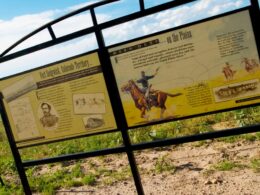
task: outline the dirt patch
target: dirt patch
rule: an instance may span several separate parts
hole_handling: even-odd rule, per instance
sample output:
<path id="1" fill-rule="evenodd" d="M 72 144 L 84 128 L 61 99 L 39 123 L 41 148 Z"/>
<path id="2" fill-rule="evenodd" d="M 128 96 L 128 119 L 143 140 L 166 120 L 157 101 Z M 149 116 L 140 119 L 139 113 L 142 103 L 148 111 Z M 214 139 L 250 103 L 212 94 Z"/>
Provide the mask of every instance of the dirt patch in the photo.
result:
<path id="1" fill-rule="evenodd" d="M 236 143 L 229 143 L 208 141 L 201 145 L 194 143 L 184 144 L 180 146 L 174 146 L 144 151 L 135 153 L 136 159 L 141 177 L 145 194 L 151 195 L 155 195 L 159 194 L 166 195 L 178 194 L 183 195 L 219 194 L 232 195 L 240 194 L 255 195 L 259 195 L 260 177 L 260 172 L 256 170 L 252 167 L 252 159 L 260 159 L 260 145 L 259 141 L 249 142 L 243 141 Z M 84 186 L 67 189 L 61 189 L 55 193 L 61 195 L 85 194 L 104 195 L 104 194 L 127 195 L 137 194 L 135 188 L 132 178 L 128 177 L 120 181 L 115 181 L 107 185 L 101 183 L 94 186 Z M 101 167 L 111 170 L 111 172 L 119 172 L 126 167 L 128 163 L 125 155 L 110 155 L 101 159 L 95 158 L 90 160 L 94 162 L 95 166 L 91 168 L 88 162 L 82 165 L 86 170 L 94 172 Z M 102 176 L 98 181 L 102 181 Z"/>

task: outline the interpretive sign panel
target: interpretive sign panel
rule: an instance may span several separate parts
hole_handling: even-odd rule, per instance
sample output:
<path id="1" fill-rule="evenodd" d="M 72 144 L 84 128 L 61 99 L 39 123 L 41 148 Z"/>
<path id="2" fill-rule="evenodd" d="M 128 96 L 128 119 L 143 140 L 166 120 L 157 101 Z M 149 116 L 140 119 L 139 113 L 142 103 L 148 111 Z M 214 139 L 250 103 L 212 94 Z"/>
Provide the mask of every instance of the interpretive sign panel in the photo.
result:
<path id="1" fill-rule="evenodd" d="M 259 82 L 260 72 L 259 58 L 250 19 L 249 11 L 242 11 L 237 13 L 232 14 L 197 24 L 166 32 L 146 38 L 128 43 L 122 44 L 109 49 L 111 61 L 115 75 L 128 125 L 129 127 L 156 121 L 177 118 L 232 108 L 259 103 L 260 101 L 260 86 Z"/>
<path id="2" fill-rule="evenodd" d="M 110 101 L 99 60 L 98 54 L 95 52 L 60 62 L 16 76 L 5 79 L 0 82 L 0 88 L 2 92 L 7 113 L 15 140 L 18 146 L 24 146 L 78 136 L 86 134 L 91 134 L 116 129 L 116 125 Z"/>

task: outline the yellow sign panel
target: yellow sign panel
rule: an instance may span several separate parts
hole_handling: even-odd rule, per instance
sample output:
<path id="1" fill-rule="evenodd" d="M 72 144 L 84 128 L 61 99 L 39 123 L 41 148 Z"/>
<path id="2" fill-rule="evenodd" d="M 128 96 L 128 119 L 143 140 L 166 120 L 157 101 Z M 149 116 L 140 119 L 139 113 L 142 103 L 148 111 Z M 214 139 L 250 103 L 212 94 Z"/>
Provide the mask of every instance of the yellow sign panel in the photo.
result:
<path id="1" fill-rule="evenodd" d="M 10 123 L 15 140 L 18 146 L 24 146 L 67 138 L 107 131 L 116 129 L 116 125 L 111 105 L 97 53 L 85 55 L 67 61 L 44 67 L 43 68 L 0 81 L 0 88 L 4 97 L 4 101 Z"/>
<path id="2" fill-rule="evenodd" d="M 219 18 L 213 20 L 157 35 L 137 41 L 114 47 L 109 50 L 112 64 L 128 124 L 130 126 L 149 123 L 155 121 L 177 118 L 247 105 L 260 102 L 260 85 L 259 81 L 260 73 L 260 69 L 259 58 L 256 46 L 249 13 L 247 10 L 234 14 Z"/>

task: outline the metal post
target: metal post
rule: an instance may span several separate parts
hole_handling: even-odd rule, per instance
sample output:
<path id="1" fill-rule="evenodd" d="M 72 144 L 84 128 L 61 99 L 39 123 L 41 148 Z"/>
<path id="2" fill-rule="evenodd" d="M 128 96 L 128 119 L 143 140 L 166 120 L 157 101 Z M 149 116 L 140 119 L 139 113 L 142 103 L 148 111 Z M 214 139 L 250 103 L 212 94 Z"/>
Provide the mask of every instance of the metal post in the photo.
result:
<path id="1" fill-rule="evenodd" d="M 258 51 L 258 57 L 260 54 L 260 40 L 259 36 L 260 32 L 259 27 L 260 14 L 260 10 L 258 0 L 251 0 L 251 9 L 252 11 L 250 13 L 253 29 L 255 37 L 255 39 Z"/>
<path id="2" fill-rule="evenodd" d="M 3 187 L 5 185 L 0 175 L 0 182 Z"/>
<path id="3" fill-rule="evenodd" d="M 140 9 L 141 11 L 145 10 L 145 7 L 144 0 L 139 0 Z"/>
<path id="4" fill-rule="evenodd" d="M 122 105 L 117 103 L 120 102 L 119 94 L 117 92 L 116 94 L 117 90 L 116 82 L 112 68 L 108 51 L 105 45 L 104 39 L 100 28 L 95 28 L 95 33 L 97 40 L 99 48 L 100 54 L 100 58 L 101 64 L 103 64 L 102 68 L 104 73 L 107 73 L 104 76 L 107 84 L 108 90 L 109 96 L 110 94 L 111 99 L 113 99 L 112 104 L 117 105 L 112 108 L 117 109 L 117 111 L 114 110 L 115 118 L 119 126 L 118 127 L 121 131 L 122 136 L 126 150 L 127 155 L 132 173 L 134 180 L 137 192 L 140 195 L 144 195 L 144 192 L 140 177 L 131 145 L 131 144 L 128 133 L 127 132 L 127 125 Z M 97 21 L 95 13 L 94 8 L 89 10 L 90 11 L 94 26 L 98 26 Z"/>
<path id="5" fill-rule="evenodd" d="M 52 39 L 55 40 L 56 38 L 55 34 L 51 26 L 48 26 L 48 30 Z"/>
<path id="6" fill-rule="evenodd" d="M 258 0 L 251 0 L 251 4 L 253 8 L 257 11 L 258 11 L 258 15 L 260 12 L 259 8 L 260 9 L 259 5 Z"/>
<path id="7" fill-rule="evenodd" d="M 6 110 L 4 106 L 4 103 L 2 98 L 0 98 L 0 112 L 2 117 L 2 121 L 4 125 L 6 133 L 9 143 L 14 159 L 17 169 L 18 173 L 20 177 L 23 188 L 26 195 L 30 195 L 32 194 L 27 178 L 24 167 L 23 168 L 21 157 L 15 142 L 13 135 L 11 131 L 11 127 L 9 122 L 8 119 Z"/>

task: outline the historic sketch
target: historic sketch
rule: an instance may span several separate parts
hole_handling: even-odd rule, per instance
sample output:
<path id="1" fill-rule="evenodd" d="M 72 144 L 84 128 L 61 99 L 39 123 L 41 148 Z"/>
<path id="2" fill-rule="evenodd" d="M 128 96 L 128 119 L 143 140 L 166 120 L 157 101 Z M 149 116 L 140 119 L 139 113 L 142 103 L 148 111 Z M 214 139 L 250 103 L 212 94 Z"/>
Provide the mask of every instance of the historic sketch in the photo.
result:
<path id="1" fill-rule="evenodd" d="M 89 114 L 104 113 L 106 112 L 105 105 L 105 98 L 103 93 L 97 93 L 93 94 L 74 94 L 73 97 L 73 102 L 74 110 L 75 114 Z"/>
<path id="2" fill-rule="evenodd" d="M 90 115 L 83 118 L 84 125 L 86 130 L 88 129 L 92 129 L 100 127 L 104 125 L 105 124 L 102 115 Z"/>
<path id="3" fill-rule="evenodd" d="M 40 134 L 37 128 L 35 119 L 33 111 L 29 98 L 22 98 L 13 101 L 9 103 L 11 113 L 15 127 L 17 135 L 19 140 L 23 140 L 26 139 L 40 136 Z"/>
<path id="4" fill-rule="evenodd" d="M 59 119 L 56 113 L 56 112 L 51 104 L 46 102 L 44 102 L 40 104 L 40 108 L 39 109 L 41 114 L 40 115 L 40 121 L 43 127 L 48 130 L 52 130 L 57 128 L 57 126 Z"/>
<path id="5" fill-rule="evenodd" d="M 252 80 L 244 82 L 234 84 L 226 86 L 223 86 L 216 88 L 213 89 L 216 101 L 217 102 L 225 101 L 239 97 L 249 96 L 251 94 L 255 94 L 259 89 L 258 84 L 259 86 L 259 82 L 256 78 L 255 80 Z"/>
<path id="6" fill-rule="evenodd" d="M 9 102 L 31 91 L 37 89 L 37 87 L 36 82 L 35 82 L 33 77 L 31 76 L 27 76 L 22 79 L 16 82 L 2 90 L 3 95 L 7 102 Z"/>

